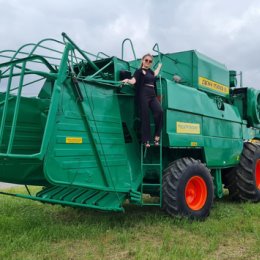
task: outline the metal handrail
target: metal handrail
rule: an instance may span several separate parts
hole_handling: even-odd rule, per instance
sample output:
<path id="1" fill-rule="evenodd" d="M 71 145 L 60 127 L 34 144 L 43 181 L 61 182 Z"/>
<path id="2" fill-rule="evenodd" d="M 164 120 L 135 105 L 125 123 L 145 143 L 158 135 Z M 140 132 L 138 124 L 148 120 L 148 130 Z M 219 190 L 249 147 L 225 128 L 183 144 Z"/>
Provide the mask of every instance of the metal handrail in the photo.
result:
<path id="1" fill-rule="evenodd" d="M 10 98 L 10 94 L 12 82 L 14 75 L 13 71 L 17 64 L 22 64 L 21 71 L 19 74 L 21 76 L 19 83 L 17 96 L 11 130 L 7 151 L 4 155 L 8 157 L 12 156 L 16 157 L 12 154 L 12 150 L 17 121 L 22 90 L 23 86 L 24 76 L 27 72 L 26 71 L 26 64 L 28 61 L 39 60 L 43 62 L 50 71 L 50 76 L 57 72 L 48 62 L 46 59 L 41 56 L 37 55 L 33 55 L 25 58 L 13 60 L 5 63 L 0 64 L 0 68 L 8 66 L 10 70 L 8 83 L 5 94 L 5 99 L 3 111 L 2 118 L 0 126 L 0 145 L 2 144 L 5 125 L 7 114 L 8 109 L 8 105 Z M 42 157 L 45 150 L 42 149 L 44 143 L 45 144 L 44 148 L 46 148 L 46 140 L 47 139 L 43 140 L 40 153 L 29 155 L 20 155 L 19 156 L 24 156 L 24 158 Z M 67 73 L 63 70 L 58 73 L 61 74 Z M 34 73 L 31 70 L 30 73 Z M 41 76 L 46 76 L 45 74 Z M 59 77 L 62 78 L 64 77 Z"/>
<path id="2" fill-rule="evenodd" d="M 91 61 L 84 51 L 83 51 L 72 41 L 67 34 L 63 32 L 62 34 L 63 38 L 67 40 L 82 56 L 88 61 L 90 65 L 95 71 L 99 71 L 99 69 L 93 61 Z M 104 77 L 103 73 L 100 74 Z"/>
<path id="3" fill-rule="evenodd" d="M 161 54 L 158 43 L 154 43 L 156 44 L 154 45 L 152 51 L 153 49 L 153 51 L 158 53 L 159 62 L 161 63 L 162 60 L 161 57 L 162 52 Z"/>
<path id="4" fill-rule="evenodd" d="M 7 115 L 8 105 L 9 101 L 10 89 L 11 89 L 12 77 L 10 76 L 8 81 L 6 93 L 4 106 L 3 110 L 1 123 L 0 126 L 0 147 L 1 145 L 3 140 L 4 128 Z M 14 67 L 12 64 L 10 67 L 10 75 L 12 75 L 14 68 Z"/>
<path id="5" fill-rule="evenodd" d="M 23 81 L 24 81 L 24 74 L 26 66 L 26 61 L 24 61 L 22 65 L 21 77 L 20 78 L 18 91 L 16 100 L 15 104 L 14 115 L 13 117 L 11 131 L 8 146 L 7 150 L 7 154 L 10 154 L 12 150 L 13 145 L 14 137 L 16 130 L 17 121 L 19 110 L 21 97 Z"/>
<path id="6" fill-rule="evenodd" d="M 136 65 L 136 69 L 138 67 L 137 60 L 135 52 L 132 41 L 130 40 L 132 39 L 127 38 L 123 40 L 122 44 L 121 55 L 121 59 L 124 60 L 124 46 L 127 41 L 129 42 L 131 46 L 132 52 L 133 53 Z"/>
<path id="7" fill-rule="evenodd" d="M 98 52 L 96 56 L 96 60 L 100 59 L 100 55 L 102 55 L 107 58 L 111 57 L 110 56 L 103 52 Z"/>
<path id="8" fill-rule="evenodd" d="M 21 63 L 34 60 L 40 60 L 49 68 L 51 72 L 57 72 L 57 70 L 53 68 L 51 64 L 42 56 L 38 55 L 32 55 L 34 56 L 29 56 L 25 58 L 19 59 L 18 59 L 4 63 L 0 64 L 0 68 L 3 67 L 7 67 L 11 65 L 15 65 Z"/>

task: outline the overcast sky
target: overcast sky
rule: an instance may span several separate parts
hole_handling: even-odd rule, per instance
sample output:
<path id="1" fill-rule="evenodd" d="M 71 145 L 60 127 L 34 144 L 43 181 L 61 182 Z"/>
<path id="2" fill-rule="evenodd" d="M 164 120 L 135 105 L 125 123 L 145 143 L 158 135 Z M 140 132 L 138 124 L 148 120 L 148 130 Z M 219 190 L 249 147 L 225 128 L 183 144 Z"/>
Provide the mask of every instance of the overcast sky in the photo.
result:
<path id="1" fill-rule="evenodd" d="M 47 37 L 61 39 L 61 32 L 66 32 L 82 49 L 95 53 L 101 51 L 110 55 L 121 56 L 121 44 L 123 39 L 131 37 L 136 51 L 138 57 L 145 53 L 152 52 L 153 44 L 158 43 L 161 51 L 166 53 L 194 49 L 227 65 L 228 69 L 243 70 L 244 85 L 260 89 L 260 0 L 254 0 L 133 0 L 69 0 L 46 0 L 42 1 L 30 0 L 0 0 L 0 50 L 7 49 L 16 49 L 27 42 L 36 42 Z M 132 57 L 129 48 L 129 56 Z"/>

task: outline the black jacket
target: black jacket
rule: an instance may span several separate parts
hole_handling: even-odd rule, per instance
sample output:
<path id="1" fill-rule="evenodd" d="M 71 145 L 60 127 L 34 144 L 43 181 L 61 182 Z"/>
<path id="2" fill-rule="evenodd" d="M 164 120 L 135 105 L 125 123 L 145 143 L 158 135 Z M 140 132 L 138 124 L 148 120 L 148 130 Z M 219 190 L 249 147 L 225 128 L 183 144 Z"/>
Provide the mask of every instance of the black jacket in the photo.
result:
<path id="1" fill-rule="evenodd" d="M 143 69 L 141 68 L 136 70 L 133 76 L 136 80 L 135 87 L 136 91 L 135 94 L 137 103 L 139 103 L 139 100 L 142 94 L 142 91 L 144 87 L 144 82 L 145 76 L 142 71 Z M 156 77 L 155 76 L 154 80 L 155 92 L 157 96 L 156 80 Z M 154 71 L 150 70 L 152 69 L 147 69 L 153 74 L 154 76 Z"/>

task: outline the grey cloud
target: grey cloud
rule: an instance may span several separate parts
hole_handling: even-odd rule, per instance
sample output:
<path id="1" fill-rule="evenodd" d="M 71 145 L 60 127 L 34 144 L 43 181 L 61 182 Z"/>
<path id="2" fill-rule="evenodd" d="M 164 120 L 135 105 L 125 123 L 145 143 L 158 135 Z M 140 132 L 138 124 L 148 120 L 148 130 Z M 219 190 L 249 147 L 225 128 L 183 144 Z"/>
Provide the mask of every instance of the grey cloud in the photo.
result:
<path id="1" fill-rule="evenodd" d="M 165 0 L 161 1 L 153 0 L 137 0 L 129 1 L 125 0 L 97 1 L 86 0 L 64 1 L 59 0 L 53 1 L 14 0 L 8 1 L 0 0 L 1 13 L 0 20 L 0 49 L 16 49 L 21 45 L 28 42 L 35 42 L 43 38 L 50 37 L 62 39 L 60 35 L 62 31 L 67 32 L 82 48 L 95 53 L 102 51 L 111 55 L 121 56 L 121 43 L 123 39 L 128 37 L 132 39 L 138 57 L 151 50 L 152 46 L 157 42 L 163 52 L 173 52 L 191 49 L 195 49 L 227 65 L 229 69 L 244 70 L 244 82 L 252 86 L 256 86 L 260 79 L 260 60 L 259 54 L 260 38 L 257 30 L 260 23 L 260 2 L 256 0 L 243 1 L 239 0 L 198 0 L 194 1 L 190 0 Z M 127 58 L 132 58 L 131 49 L 126 45 Z"/>
<path id="2" fill-rule="evenodd" d="M 162 49 L 167 51 L 179 51 L 189 49 L 195 49 L 227 65 L 229 69 L 244 70 L 244 82 L 252 86 L 256 84 L 260 79 L 260 59 L 259 54 L 260 38 L 257 33 L 257 29 L 260 24 L 260 1 L 226 1 L 222 0 L 216 1 L 207 1 L 199 0 L 195 1 L 187 0 L 182 1 L 175 1 L 173 5 L 170 1 L 164 1 L 157 9 L 155 5 L 151 10 L 152 14 L 161 13 L 165 13 L 165 15 L 158 15 L 156 20 L 151 20 L 151 29 L 150 34 L 161 40 Z M 247 78 L 248 74 L 251 77 Z"/>

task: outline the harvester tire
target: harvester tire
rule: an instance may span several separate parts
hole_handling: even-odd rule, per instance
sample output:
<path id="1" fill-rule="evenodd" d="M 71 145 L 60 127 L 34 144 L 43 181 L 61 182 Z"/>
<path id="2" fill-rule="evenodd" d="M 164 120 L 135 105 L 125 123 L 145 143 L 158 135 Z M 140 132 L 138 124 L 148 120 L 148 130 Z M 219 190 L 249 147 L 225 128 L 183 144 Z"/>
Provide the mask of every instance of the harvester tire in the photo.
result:
<path id="1" fill-rule="evenodd" d="M 193 158 L 185 157 L 177 160 L 169 165 L 169 167 L 164 170 L 163 183 L 163 209 L 169 214 L 173 216 L 184 216 L 193 219 L 199 220 L 204 219 L 209 215 L 212 205 L 213 205 L 214 191 L 213 181 L 208 168 L 198 160 L 194 160 Z"/>
<path id="2" fill-rule="evenodd" d="M 237 167 L 236 167 L 229 173 L 225 177 L 225 186 L 229 191 L 229 195 L 231 199 L 241 201 L 260 202 L 260 146 L 256 144 L 247 141 L 244 145 L 243 151 L 241 155 L 240 161 Z"/>

